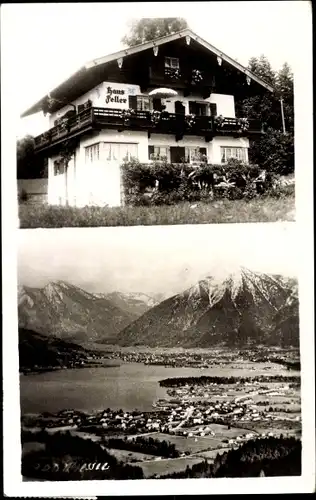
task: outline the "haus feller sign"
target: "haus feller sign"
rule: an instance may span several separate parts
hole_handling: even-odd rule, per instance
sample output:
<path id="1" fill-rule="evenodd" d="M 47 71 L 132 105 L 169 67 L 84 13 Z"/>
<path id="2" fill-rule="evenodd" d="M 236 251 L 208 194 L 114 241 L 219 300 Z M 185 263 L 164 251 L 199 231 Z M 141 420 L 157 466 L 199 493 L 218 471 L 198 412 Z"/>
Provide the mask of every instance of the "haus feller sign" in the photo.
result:
<path id="1" fill-rule="evenodd" d="M 127 109 L 130 107 L 129 98 L 130 96 L 134 96 L 140 94 L 140 89 L 138 85 L 120 83 L 114 82 L 103 82 L 102 97 L 97 101 L 100 103 L 99 106 L 104 106 L 108 108 L 117 109 Z"/>
<path id="2" fill-rule="evenodd" d="M 128 99 L 127 93 L 125 89 L 120 89 L 114 88 L 111 86 L 107 86 L 106 89 L 106 93 L 105 102 L 107 105 L 111 103 L 118 105 L 117 107 L 125 107 L 126 103 L 127 103 Z"/>

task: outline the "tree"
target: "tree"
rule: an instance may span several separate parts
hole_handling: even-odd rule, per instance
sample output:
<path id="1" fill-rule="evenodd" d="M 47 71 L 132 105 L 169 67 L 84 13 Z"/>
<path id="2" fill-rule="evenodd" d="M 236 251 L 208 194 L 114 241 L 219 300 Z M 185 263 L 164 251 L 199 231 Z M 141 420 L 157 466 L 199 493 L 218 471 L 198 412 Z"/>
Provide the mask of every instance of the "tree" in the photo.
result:
<path id="1" fill-rule="evenodd" d="M 263 136 L 259 140 L 252 143 L 249 152 L 249 160 L 259 165 L 264 169 L 272 173 L 282 175 L 290 174 L 294 172 L 294 137 L 292 133 L 283 134 L 282 131 L 269 128 Z"/>
<path id="2" fill-rule="evenodd" d="M 276 79 L 276 91 L 278 98 L 283 98 L 283 105 L 285 121 L 285 125 L 287 132 L 294 133 L 294 81 L 293 74 L 290 67 L 288 63 L 284 63 L 281 69 L 277 74 Z"/>
<path id="3" fill-rule="evenodd" d="M 150 41 L 182 30 L 188 27 L 187 21 L 182 18 L 142 18 L 131 23 L 129 34 L 124 36 L 121 41 L 126 45 L 130 47 Z"/>
<path id="4" fill-rule="evenodd" d="M 286 62 L 278 72 L 274 72 L 269 62 L 263 54 L 260 58 L 251 58 L 249 62 L 248 69 L 273 86 L 273 92 L 267 92 L 262 96 L 256 96 L 248 98 L 238 104 L 243 115 L 249 118 L 260 120 L 264 124 L 265 133 L 259 140 L 250 142 L 249 156 L 250 161 L 269 171 L 279 174 L 285 175 L 294 172 L 294 100 L 293 75 L 290 67 Z M 280 98 L 283 98 L 283 106 L 286 134 L 283 133 Z"/>
<path id="5" fill-rule="evenodd" d="M 47 176 L 46 165 L 42 158 L 35 154 L 35 147 L 34 136 L 28 135 L 23 138 L 18 140 L 17 141 L 17 179 L 29 179 L 42 178 Z"/>

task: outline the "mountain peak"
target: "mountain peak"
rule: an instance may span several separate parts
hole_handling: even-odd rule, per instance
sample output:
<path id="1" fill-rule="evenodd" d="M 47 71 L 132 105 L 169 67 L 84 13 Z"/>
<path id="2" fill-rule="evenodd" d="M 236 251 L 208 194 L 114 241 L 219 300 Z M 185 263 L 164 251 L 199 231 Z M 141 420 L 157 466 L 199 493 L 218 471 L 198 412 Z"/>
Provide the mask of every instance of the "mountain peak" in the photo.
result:
<path id="1" fill-rule="evenodd" d="M 216 274 L 211 273 L 183 292 L 168 299 L 151 309 L 119 334 L 119 341 L 121 345 L 148 345 L 158 347 L 169 347 L 179 345 L 186 347 L 209 347 L 218 343 L 230 345 L 241 345 L 253 342 L 287 343 L 297 345 L 298 337 L 298 332 L 288 335 L 286 328 L 275 333 L 276 316 L 283 318 L 295 317 L 298 302 L 297 295 L 296 280 L 278 275 L 256 272 L 243 267 L 229 272 L 224 269 L 217 270 Z M 292 305 L 285 309 L 286 304 Z"/>

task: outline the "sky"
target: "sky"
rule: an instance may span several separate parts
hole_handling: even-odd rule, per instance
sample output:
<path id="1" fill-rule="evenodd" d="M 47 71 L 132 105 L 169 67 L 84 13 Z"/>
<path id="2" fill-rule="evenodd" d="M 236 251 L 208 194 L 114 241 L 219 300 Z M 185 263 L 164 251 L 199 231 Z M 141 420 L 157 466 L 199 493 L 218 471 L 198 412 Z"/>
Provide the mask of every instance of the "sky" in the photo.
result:
<path id="1" fill-rule="evenodd" d="M 47 122 L 41 114 L 20 120 L 20 114 L 72 74 L 86 62 L 122 49 L 121 38 L 127 33 L 130 20 L 141 17 L 184 17 L 188 22 L 190 28 L 200 36 L 244 65 L 254 56 L 266 55 L 275 70 L 280 69 L 284 62 L 288 62 L 295 72 L 296 64 L 303 56 L 300 44 L 304 39 L 310 14 L 309 2 L 304 1 L 253 1 L 211 2 L 119 3 L 29 4 L 16 4 L 2 5 L 1 28 L 2 66 L 5 70 L 5 76 L 11 83 L 7 88 L 11 95 L 12 112 L 15 111 L 16 123 L 16 136 L 23 137 L 27 132 L 36 135 L 44 130 Z"/>
<path id="2" fill-rule="evenodd" d="M 290 223 L 251 224 L 240 224 L 157 226 L 101 228 L 64 228 L 56 230 L 44 229 L 19 230 L 18 257 L 18 274 L 19 284 L 34 287 L 42 287 L 51 281 L 64 280 L 91 292 L 106 293 L 117 290 L 123 292 L 162 293 L 169 296 L 182 291 L 209 275 L 219 278 L 244 266 L 254 271 L 283 274 L 287 276 L 297 276 L 297 267 L 298 259 L 295 234 L 295 225 Z"/>

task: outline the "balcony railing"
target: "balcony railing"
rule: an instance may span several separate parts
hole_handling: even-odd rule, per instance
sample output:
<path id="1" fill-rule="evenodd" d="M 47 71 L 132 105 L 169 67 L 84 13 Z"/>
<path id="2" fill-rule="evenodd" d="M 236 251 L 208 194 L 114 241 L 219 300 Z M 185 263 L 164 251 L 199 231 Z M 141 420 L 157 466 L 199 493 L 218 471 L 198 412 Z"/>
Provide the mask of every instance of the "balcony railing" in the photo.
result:
<path id="1" fill-rule="evenodd" d="M 83 111 L 76 115 L 62 121 L 61 123 L 35 138 L 35 148 L 39 150 L 61 142 L 66 139 L 82 134 L 87 131 L 98 128 L 111 128 L 119 130 L 127 129 L 134 130 L 144 130 L 151 132 L 174 134 L 179 136 L 188 135 L 193 135 L 208 136 L 234 134 L 245 135 L 262 132 L 261 127 L 261 123 L 256 120 L 248 120 L 248 125 L 243 123 L 241 128 L 240 120 L 233 118 L 224 118 L 221 123 L 217 118 L 206 116 L 196 116 L 154 111 L 156 112 L 133 110 L 125 110 L 95 107 L 92 107 Z"/>
<path id="2" fill-rule="evenodd" d="M 263 133 L 262 123 L 258 120 L 242 118 L 230 118 L 219 116 L 214 118 L 214 124 L 217 135 L 237 134 L 237 135 L 241 134 L 245 135 L 255 133 Z"/>

